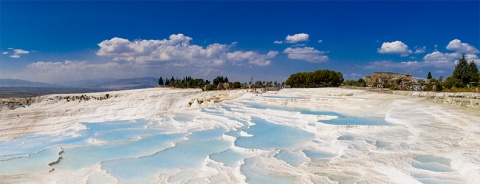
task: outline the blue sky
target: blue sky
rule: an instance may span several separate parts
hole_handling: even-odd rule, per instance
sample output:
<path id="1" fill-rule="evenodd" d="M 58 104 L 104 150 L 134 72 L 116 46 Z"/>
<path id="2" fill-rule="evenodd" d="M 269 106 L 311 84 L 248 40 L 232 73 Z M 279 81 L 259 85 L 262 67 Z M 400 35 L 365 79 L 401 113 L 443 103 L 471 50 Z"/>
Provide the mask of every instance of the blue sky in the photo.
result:
<path id="1" fill-rule="evenodd" d="M 345 79 L 357 79 L 376 71 L 407 73 L 423 79 L 430 70 L 434 77 L 449 77 L 454 67 L 454 63 L 462 54 L 479 63 L 480 31 L 480 1 L 309 1 L 299 2 L 293 1 L 205 2 L 201 1 L 187 2 L 147 1 L 136 2 L 128 1 L 0 1 L 1 28 L 0 37 L 0 78 L 15 78 L 42 82 L 61 83 L 66 81 L 101 78 L 124 78 L 150 76 L 188 76 L 210 79 L 218 75 L 228 76 L 230 80 L 249 81 L 252 76 L 256 80 L 271 80 L 284 81 L 289 75 L 297 72 L 329 69 L 343 72 Z"/>

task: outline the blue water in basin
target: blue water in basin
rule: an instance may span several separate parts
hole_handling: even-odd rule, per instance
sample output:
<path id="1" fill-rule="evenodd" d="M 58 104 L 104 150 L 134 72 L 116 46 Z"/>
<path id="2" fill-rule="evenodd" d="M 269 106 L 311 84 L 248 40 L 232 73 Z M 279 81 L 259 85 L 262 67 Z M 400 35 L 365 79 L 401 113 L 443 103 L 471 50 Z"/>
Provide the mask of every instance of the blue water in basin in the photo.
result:
<path id="1" fill-rule="evenodd" d="M 211 159 L 225 164 L 225 166 L 232 167 L 236 167 L 238 162 L 246 157 L 246 155 L 242 153 L 235 151 L 231 149 L 229 149 L 219 153 L 215 153 L 210 155 L 210 157 Z"/>
<path id="2" fill-rule="evenodd" d="M 274 157 L 280 160 L 282 160 L 289 164 L 293 166 L 298 166 L 305 162 L 306 159 L 302 156 L 301 150 L 292 151 L 286 150 L 282 150 L 274 156 Z"/>
<path id="3" fill-rule="evenodd" d="M 430 155 L 419 155 L 413 157 L 414 161 L 412 164 L 413 167 L 420 169 L 432 171 L 437 172 L 452 172 L 453 170 L 450 165 L 451 159 Z"/>
<path id="4" fill-rule="evenodd" d="M 125 181 L 138 182 L 153 181 L 158 174 L 174 170 L 185 168 L 193 168 L 200 169 L 209 155 L 213 153 L 224 151 L 231 147 L 231 143 L 223 140 L 212 140 L 208 141 L 186 141 L 178 143 L 174 146 L 150 156 L 140 157 L 140 158 L 116 160 L 104 162 L 102 168 L 106 169 L 114 177 Z"/>
<path id="5" fill-rule="evenodd" d="M 314 138 L 314 134 L 296 128 L 291 126 L 286 125 L 282 125 L 269 122 L 264 119 L 256 117 L 252 117 L 252 122 L 256 124 L 245 130 L 244 131 L 254 136 L 252 137 L 238 137 L 236 141 L 235 140 L 235 145 L 240 147 L 257 149 L 270 150 L 274 149 L 291 147 L 301 145 L 306 142 Z"/>
<path id="6" fill-rule="evenodd" d="M 244 161 L 239 170 L 247 177 L 247 182 L 254 183 L 291 183 L 299 182 L 300 176 L 288 175 L 278 176 L 256 166 L 257 158 L 244 150 L 255 151 L 264 150 L 273 151 L 273 157 L 292 166 L 297 167 L 305 163 L 309 159 L 331 159 L 337 156 L 333 153 L 305 148 L 305 144 L 314 142 L 315 134 L 294 126 L 261 117 L 262 110 L 268 109 L 289 112 L 296 112 L 307 115 L 330 116 L 335 116 L 337 119 L 307 122 L 309 126 L 314 126 L 320 122 L 335 125 L 365 125 L 380 126 L 389 125 L 385 120 L 347 116 L 337 113 L 317 109 L 293 108 L 282 106 L 276 106 L 247 102 L 226 104 L 205 108 L 190 114 L 183 113 L 166 114 L 157 124 L 142 119 L 134 120 L 99 122 L 86 122 L 82 123 L 87 129 L 55 135 L 26 135 L 7 142 L 0 142 L 0 174 L 17 174 L 37 172 L 47 173 L 51 168 L 65 169 L 74 171 L 100 164 L 102 169 L 122 182 L 131 183 L 143 183 L 155 180 L 159 174 L 183 170 L 199 170 L 205 167 L 206 161 L 210 159 L 226 167 L 234 168 Z M 432 160 L 418 156 L 412 166 L 420 169 L 441 172 L 448 172 L 449 166 L 445 160 L 439 159 Z M 220 121 L 218 125 L 186 131 L 179 131 L 172 126 L 162 127 L 162 123 L 174 122 L 174 124 L 202 123 L 204 119 L 210 121 Z M 342 142 L 355 141 L 355 137 L 350 135 L 343 135 L 336 138 Z M 182 182 L 184 178 L 188 178 L 186 173 L 178 173 L 171 181 Z M 59 150 L 63 150 L 62 160 L 53 166 L 47 165 L 59 157 Z M 223 125 L 221 121 L 227 121 L 238 123 L 234 128 Z M 268 98 L 292 98 L 284 96 L 267 97 Z M 247 114 L 252 112 L 252 107 L 255 113 L 244 116 L 238 114 Z M 242 131 L 252 136 L 242 136 Z M 203 117 L 200 113 L 208 114 Z M 378 147 L 382 146 L 379 142 Z M 217 117 L 212 119 L 208 117 Z"/>
<path id="7" fill-rule="evenodd" d="M 336 116 L 337 118 L 329 120 L 322 120 L 318 122 L 327 124 L 336 125 L 356 125 L 379 126 L 386 126 L 391 124 L 382 119 L 369 118 L 352 116 L 346 116 L 342 114 L 334 112 L 328 111 L 315 110 L 304 108 L 293 108 L 284 106 L 266 105 L 267 104 L 250 103 L 246 102 L 245 105 L 250 108 L 261 109 L 268 109 L 281 111 L 294 112 L 298 112 L 301 114 L 311 115 L 324 116 Z"/>
<path id="8" fill-rule="evenodd" d="M 303 150 L 303 153 L 308 157 L 311 159 L 327 159 L 335 157 L 336 155 L 333 153 L 321 151 L 311 150 Z"/>
<path id="9" fill-rule="evenodd" d="M 245 175 L 247 179 L 246 180 L 247 183 L 256 183 L 281 184 L 286 183 L 284 184 L 293 183 L 297 183 L 301 182 L 299 181 L 300 176 L 290 175 L 277 175 L 273 174 L 267 170 L 258 168 L 255 164 L 257 158 L 253 157 L 255 158 L 251 158 L 245 159 L 245 163 L 241 166 L 241 172 Z"/>

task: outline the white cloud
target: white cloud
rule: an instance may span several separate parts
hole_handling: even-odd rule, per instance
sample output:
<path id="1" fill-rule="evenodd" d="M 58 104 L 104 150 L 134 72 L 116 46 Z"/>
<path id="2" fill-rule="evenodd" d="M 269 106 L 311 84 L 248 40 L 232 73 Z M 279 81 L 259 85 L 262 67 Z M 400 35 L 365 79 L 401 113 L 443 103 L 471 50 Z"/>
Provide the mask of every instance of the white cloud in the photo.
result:
<path id="1" fill-rule="evenodd" d="M 318 40 L 318 43 L 322 43 L 324 41 L 322 40 Z"/>
<path id="2" fill-rule="evenodd" d="M 272 43 L 277 44 L 282 44 L 284 42 L 282 41 L 277 41 L 277 40 Z"/>
<path id="3" fill-rule="evenodd" d="M 413 53 L 417 54 L 424 53 L 426 52 L 426 46 L 422 46 L 424 47 L 415 47 L 415 52 Z"/>
<path id="4" fill-rule="evenodd" d="M 468 61 L 473 61 L 478 65 L 480 65 L 480 60 L 478 56 L 474 54 L 466 54 L 465 57 L 467 60 Z"/>
<path id="5" fill-rule="evenodd" d="M 103 56 L 112 57 L 114 61 L 125 61 L 134 62 L 138 64 L 157 63 L 170 63 L 170 66 L 184 66 L 188 64 L 190 65 L 205 66 L 220 66 L 228 62 L 233 62 L 237 64 L 241 61 L 260 66 L 265 66 L 271 63 L 270 59 L 276 56 L 275 51 L 271 51 L 265 55 L 252 51 L 230 51 L 235 44 L 235 42 L 231 45 L 215 43 L 209 45 L 205 47 L 190 44 L 192 38 L 181 34 L 172 34 L 169 39 L 157 40 L 140 40 L 130 41 L 126 39 L 116 37 L 109 40 L 105 40 L 98 44 L 100 48 L 97 52 L 97 56 Z"/>
<path id="6" fill-rule="evenodd" d="M 400 41 L 395 41 L 393 42 L 384 42 L 381 47 L 382 48 L 377 49 L 378 53 L 385 54 L 401 54 L 402 58 L 403 57 L 407 56 L 412 53 L 412 51 L 408 49 L 408 46 L 402 42 Z"/>
<path id="7" fill-rule="evenodd" d="M 8 52 L 2 52 L 3 56 L 4 55 L 8 54 Z"/>
<path id="8" fill-rule="evenodd" d="M 228 53 L 227 56 L 228 60 L 235 61 L 248 61 L 248 63 L 249 63 L 260 66 L 265 66 L 270 64 L 271 63 L 270 59 L 274 57 L 278 54 L 278 51 L 271 51 L 266 54 L 267 55 L 262 55 L 252 51 L 243 52 L 241 51 L 234 51 L 236 52 Z"/>
<path id="9" fill-rule="evenodd" d="M 462 43 L 460 39 L 455 39 L 451 41 L 450 41 L 446 48 L 448 50 L 456 51 L 452 53 L 444 53 L 437 51 L 437 50 L 429 54 L 428 54 L 424 57 L 424 61 L 433 65 L 438 66 L 452 66 L 463 56 L 461 55 L 465 55 L 465 58 L 469 61 L 473 61 L 477 63 L 480 63 L 480 59 L 477 55 L 479 52 L 476 48 L 472 46 L 467 43 Z"/>
<path id="10" fill-rule="evenodd" d="M 309 39 L 309 35 L 305 33 L 298 33 L 300 34 L 296 34 L 292 36 L 291 35 L 287 35 L 285 39 L 286 42 L 289 43 L 295 43 L 299 42 L 308 41 Z"/>
<path id="11" fill-rule="evenodd" d="M 434 52 L 428 54 L 424 56 L 424 62 L 427 63 L 434 65 L 439 65 L 452 64 L 455 59 L 460 57 L 461 55 L 458 53 L 443 53 L 438 51 L 434 51 Z"/>
<path id="12" fill-rule="evenodd" d="M 323 51 L 319 51 L 311 47 L 296 48 L 292 48 L 291 47 L 287 48 L 282 52 L 288 54 L 288 58 L 291 59 L 302 60 L 315 63 L 323 62 L 328 60 L 329 59 L 328 56 L 322 55 L 323 54 L 327 53 Z"/>
<path id="13" fill-rule="evenodd" d="M 478 53 L 478 50 L 474 47 L 470 45 L 467 43 L 462 43 L 461 40 L 457 39 L 453 39 L 455 40 L 450 41 L 448 45 L 446 47 L 447 50 L 451 50 L 455 51 L 459 53 L 470 54 L 474 54 Z"/>
<path id="14" fill-rule="evenodd" d="M 375 69 L 379 70 L 398 69 L 412 69 L 419 68 L 425 66 L 423 62 L 415 61 L 395 62 L 394 62 L 390 60 L 381 60 L 383 61 L 378 61 L 370 62 L 369 65 L 364 66 L 365 69 Z"/>
<path id="15" fill-rule="evenodd" d="M 442 53 L 438 51 L 433 52 L 428 54 L 423 57 L 423 61 L 415 61 L 417 60 L 411 61 L 395 62 L 388 60 L 369 62 L 371 63 L 363 68 L 372 69 L 383 69 L 381 70 L 390 69 L 402 69 L 406 71 L 411 70 L 417 69 L 425 67 L 448 68 L 453 68 L 455 60 L 462 56 L 458 53 Z"/>
<path id="16" fill-rule="evenodd" d="M 21 55 L 25 54 L 29 54 L 30 52 L 25 50 L 19 49 L 8 48 L 11 50 L 13 50 L 13 54 L 9 57 L 14 58 L 20 58 L 21 56 Z M 3 52 L 3 54 L 8 54 L 8 52 Z"/>

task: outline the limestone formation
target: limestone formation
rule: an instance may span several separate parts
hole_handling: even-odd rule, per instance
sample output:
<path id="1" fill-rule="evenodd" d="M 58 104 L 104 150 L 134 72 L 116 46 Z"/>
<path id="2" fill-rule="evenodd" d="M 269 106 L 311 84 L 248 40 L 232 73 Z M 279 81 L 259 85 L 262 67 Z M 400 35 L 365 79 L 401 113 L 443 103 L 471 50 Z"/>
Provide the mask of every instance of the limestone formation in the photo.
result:
<path id="1" fill-rule="evenodd" d="M 372 76 L 367 76 L 363 79 L 365 80 L 367 86 L 372 87 L 376 86 L 377 85 L 382 85 L 386 83 L 394 85 L 398 85 L 415 84 L 419 82 L 415 79 L 409 74 L 404 74 L 388 72 L 374 72 L 373 71 Z"/>

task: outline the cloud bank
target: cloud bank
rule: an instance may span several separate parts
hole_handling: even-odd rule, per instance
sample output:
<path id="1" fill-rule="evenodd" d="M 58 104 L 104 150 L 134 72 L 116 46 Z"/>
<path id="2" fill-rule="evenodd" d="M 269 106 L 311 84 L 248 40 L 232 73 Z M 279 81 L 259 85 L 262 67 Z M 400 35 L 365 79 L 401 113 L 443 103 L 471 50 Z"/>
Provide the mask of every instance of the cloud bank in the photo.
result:
<path id="1" fill-rule="evenodd" d="M 271 59 L 277 55 L 278 51 L 270 51 L 266 54 L 261 54 L 254 51 L 231 51 L 235 44 L 225 45 L 227 44 L 214 43 L 204 47 L 197 45 L 191 44 L 192 38 L 181 34 L 171 34 L 169 39 L 157 40 L 137 40 L 131 41 L 127 39 L 115 37 L 109 40 L 105 40 L 97 45 L 101 48 L 95 53 L 99 56 L 110 57 L 115 61 L 121 61 L 134 62 L 138 64 L 157 63 L 168 63 L 173 66 L 184 66 L 188 65 L 205 66 L 220 66 L 226 63 L 231 63 L 237 65 L 250 64 L 258 66 L 266 66 L 271 63 Z"/>
<path id="2" fill-rule="evenodd" d="M 425 67 L 431 67 L 449 69 L 453 69 L 457 60 L 458 61 L 464 54 L 468 61 L 473 61 L 480 65 L 480 60 L 476 54 L 480 52 L 476 48 L 472 46 L 467 43 L 463 43 L 458 39 L 454 39 L 448 43 L 448 44 L 445 48 L 446 50 L 455 51 L 453 52 L 441 52 L 437 50 L 427 54 L 423 58 L 423 60 L 417 61 L 411 61 L 395 62 L 388 60 L 370 62 L 369 65 L 364 66 L 365 69 L 402 69 L 408 72 L 414 69 L 419 69 Z M 408 46 L 399 41 L 393 42 L 387 42 L 383 43 L 381 48 L 377 50 L 379 53 L 400 54 L 409 54 L 412 52 L 408 48 Z M 426 49 L 425 46 L 421 47 L 416 47 L 415 54 L 424 53 Z"/>

